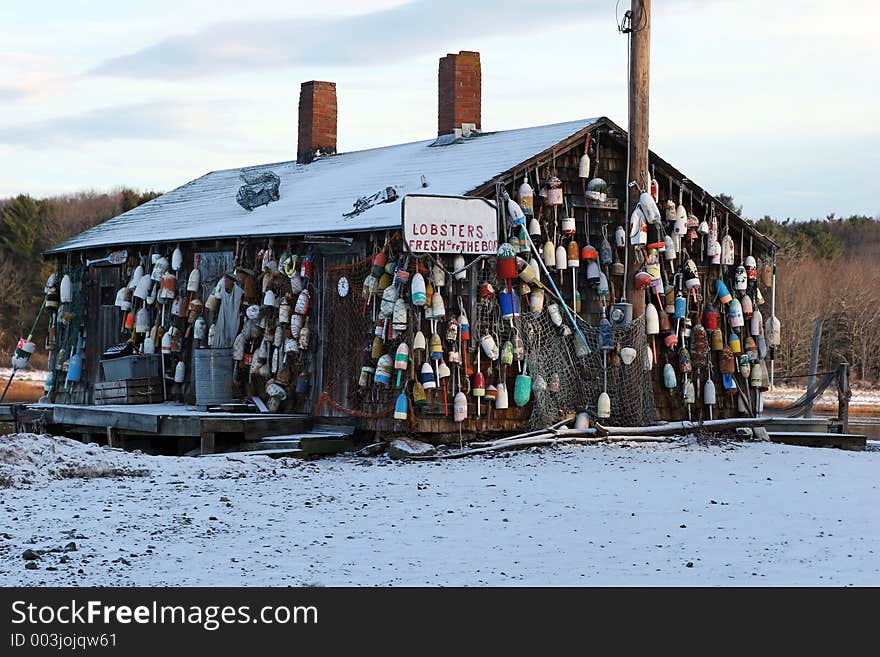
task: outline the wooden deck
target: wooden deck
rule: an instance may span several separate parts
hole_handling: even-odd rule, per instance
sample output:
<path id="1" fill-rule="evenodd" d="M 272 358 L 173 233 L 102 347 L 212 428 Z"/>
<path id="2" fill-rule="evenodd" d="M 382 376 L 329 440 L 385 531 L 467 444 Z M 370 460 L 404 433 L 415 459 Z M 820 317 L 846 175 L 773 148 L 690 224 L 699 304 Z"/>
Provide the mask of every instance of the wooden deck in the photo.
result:
<path id="1" fill-rule="evenodd" d="M 17 431 L 46 432 L 79 438 L 87 442 L 100 442 L 128 449 L 141 449 L 146 452 L 184 455 L 193 453 L 208 454 L 221 451 L 240 451 L 246 445 L 261 450 L 260 441 L 273 437 L 294 435 L 301 439 L 297 446 L 314 454 L 338 451 L 340 447 L 351 443 L 351 427 L 342 427 L 335 431 L 324 426 L 313 432 L 314 418 L 303 414 L 239 413 L 204 411 L 192 406 L 170 403 L 90 406 L 63 404 L 10 404 L 6 412 Z M 343 444 L 336 441 L 335 449 L 315 443 L 322 438 L 332 439 L 343 437 L 348 441 Z"/>

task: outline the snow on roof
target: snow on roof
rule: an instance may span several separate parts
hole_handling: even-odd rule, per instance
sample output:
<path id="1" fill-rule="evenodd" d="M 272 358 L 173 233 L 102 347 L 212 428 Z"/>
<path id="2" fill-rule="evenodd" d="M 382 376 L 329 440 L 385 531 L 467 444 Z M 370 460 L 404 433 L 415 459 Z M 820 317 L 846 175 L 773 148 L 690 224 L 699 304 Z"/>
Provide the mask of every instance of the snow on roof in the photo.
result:
<path id="1" fill-rule="evenodd" d="M 247 171 L 270 170 L 280 177 L 280 199 L 249 212 L 236 203 L 236 192 L 244 184 L 238 168 L 211 172 L 138 207 L 102 223 L 50 249 L 47 253 L 125 244 L 185 241 L 246 236 L 346 232 L 397 227 L 401 223 L 400 201 L 378 204 L 353 217 L 345 217 L 357 198 L 371 195 L 393 185 L 401 197 L 408 193 L 462 195 L 597 122 L 595 118 L 536 127 L 487 133 L 447 145 L 431 147 L 433 140 L 422 141 L 327 156 L 308 164 L 299 164 L 295 161 L 247 167 Z M 428 182 L 426 189 L 420 184 L 423 175 Z"/>

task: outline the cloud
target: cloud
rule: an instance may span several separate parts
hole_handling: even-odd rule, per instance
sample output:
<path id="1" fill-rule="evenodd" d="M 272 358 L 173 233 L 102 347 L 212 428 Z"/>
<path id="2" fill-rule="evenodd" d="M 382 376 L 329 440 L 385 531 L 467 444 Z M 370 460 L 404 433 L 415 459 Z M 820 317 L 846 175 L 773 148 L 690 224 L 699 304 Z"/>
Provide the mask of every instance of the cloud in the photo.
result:
<path id="1" fill-rule="evenodd" d="M 35 101 L 68 88 L 70 80 L 62 74 L 63 65 L 59 58 L 31 53 L 16 51 L 0 51 L 0 102 L 12 102 Z"/>
<path id="2" fill-rule="evenodd" d="M 477 38 L 504 36 L 514 41 L 524 42 L 557 26 L 599 20 L 615 24 L 614 5 L 606 0 L 496 0 L 477 2 L 470 0 L 416 0 L 404 5 L 361 15 L 339 17 L 271 20 L 266 19 L 217 23 L 189 35 L 171 37 L 133 53 L 108 59 L 93 70 L 92 74 L 161 79 L 183 79 L 246 70 L 295 65 L 322 66 L 354 66 L 397 61 L 431 53 L 454 42 L 464 48 L 473 47 Z"/>
<path id="3" fill-rule="evenodd" d="M 223 112 L 235 105 L 236 101 L 218 100 L 210 103 L 175 105 L 163 102 L 155 102 L 98 108 L 80 114 L 9 126 L 0 128 L 0 145 L 10 145 L 32 148 L 75 146 L 91 142 L 123 139 L 128 140 L 166 140 L 190 135 L 204 125 L 202 119 L 210 114 L 217 117 L 219 107 Z"/>

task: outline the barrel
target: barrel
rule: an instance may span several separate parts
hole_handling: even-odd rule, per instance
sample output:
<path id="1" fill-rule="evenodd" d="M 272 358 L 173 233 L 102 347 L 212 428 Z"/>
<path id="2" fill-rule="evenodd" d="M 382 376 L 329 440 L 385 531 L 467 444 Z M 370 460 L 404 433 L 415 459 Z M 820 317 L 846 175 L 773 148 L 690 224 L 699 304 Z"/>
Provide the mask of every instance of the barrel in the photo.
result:
<path id="1" fill-rule="evenodd" d="M 229 403 L 234 401 L 232 382 L 234 362 L 231 348 L 216 348 L 214 349 L 193 349 L 193 359 L 196 401 L 196 405 L 201 407 Z"/>

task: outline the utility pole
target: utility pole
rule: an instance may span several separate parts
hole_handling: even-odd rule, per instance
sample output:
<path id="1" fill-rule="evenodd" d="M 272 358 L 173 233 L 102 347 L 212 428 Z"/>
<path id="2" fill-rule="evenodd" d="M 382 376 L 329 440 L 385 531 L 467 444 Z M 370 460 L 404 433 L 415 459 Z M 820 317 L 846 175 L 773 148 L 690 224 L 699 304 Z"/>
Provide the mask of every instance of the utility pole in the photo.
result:
<path id="1" fill-rule="evenodd" d="M 627 183 L 635 181 L 642 190 L 650 187 L 650 176 L 648 166 L 649 110 L 650 29 L 651 25 L 651 0 L 631 0 L 629 41 L 630 45 L 629 97 L 628 101 L 629 163 Z M 637 318 L 644 313 L 645 305 L 644 292 L 635 290 L 634 281 L 636 247 L 629 245 L 626 250 L 629 261 L 628 274 L 625 284 L 627 295 L 633 305 L 633 317 Z M 625 225 L 629 224 L 629 219 L 638 201 L 638 191 L 633 187 L 629 193 L 630 203 L 626 210 Z"/>

